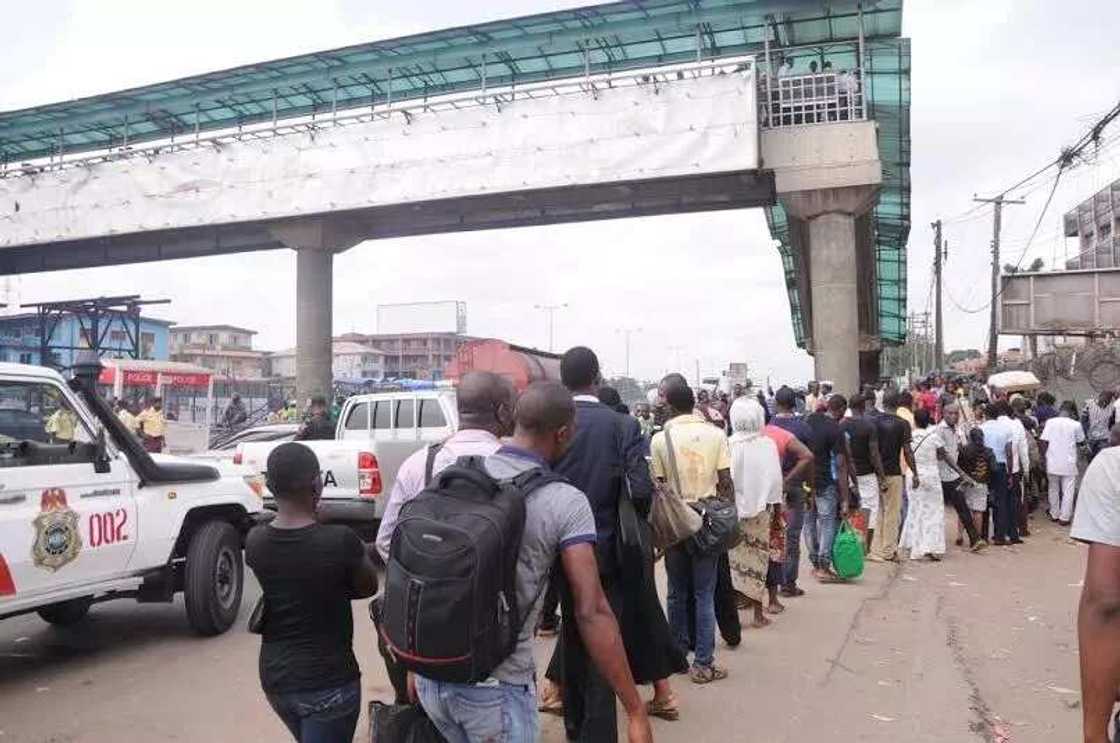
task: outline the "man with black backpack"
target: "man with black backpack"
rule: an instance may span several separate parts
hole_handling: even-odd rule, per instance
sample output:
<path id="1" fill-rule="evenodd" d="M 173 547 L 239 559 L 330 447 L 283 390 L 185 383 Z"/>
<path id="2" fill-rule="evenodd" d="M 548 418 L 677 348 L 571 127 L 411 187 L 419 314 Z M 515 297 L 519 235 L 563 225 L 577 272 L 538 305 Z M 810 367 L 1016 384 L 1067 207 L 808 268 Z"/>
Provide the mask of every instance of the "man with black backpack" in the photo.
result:
<path id="1" fill-rule="evenodd" d="M 532 385 L 517 404 L 515 433 L 510 442 L 488 458 L 466 457 L 440 472 L 425 490 L 402 507 L 389 551 L 382 631 L 394 655 L 416 675 L 416 690 L 427 714 L 450 743 L 480 743 L 499 740 L 529 743 L 539 737 L 532 644 L 533 631 L 550 568 L 558 557 L 574 599 L 574 617 L 591 658 L 629 713 L 628 738 L 631 743 L 652 741 L 648 718 L 632 678 L 615 617 L 601 587 L 594 546 L 597 538 L 594 518 L 585 495 L 549 470 L 570 446 L 576 409 L 569 393 L 557 383 L 542 382 Z"/>
<path id="2" fill-rule="evenodd" d="M 464 456 L 489 456 L 501 447 L 500 437 L 512 434 L 516 391 L 509 380 L 493 372 L 475 371 L 464 374 L 455 392 L 459 421 L 458 430 L 448 439 L 415 452 L 402 463 L 390 493 L 376 539 L 377 551 L 383 562 L 388 563 L 390 546 L 402 506 L 420 494 L 428 485 L 432 477 Z M 382 619 L 380 598 L 371 609 L 371 615 L 378 630 L 378 646 L 395 692 L 396 704 L 409 703 L 404 669 L 389 652 L 380 631 Z"/>

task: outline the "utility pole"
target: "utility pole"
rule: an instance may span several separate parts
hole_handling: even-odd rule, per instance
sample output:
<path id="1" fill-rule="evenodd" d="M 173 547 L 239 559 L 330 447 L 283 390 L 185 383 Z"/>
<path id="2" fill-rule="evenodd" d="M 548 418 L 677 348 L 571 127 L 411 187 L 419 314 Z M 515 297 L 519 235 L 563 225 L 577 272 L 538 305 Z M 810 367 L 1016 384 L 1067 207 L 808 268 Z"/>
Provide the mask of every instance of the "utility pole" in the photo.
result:
<path id="1" fill-rule="evenodd" d="M 934 258 L 935 292 L 935 366 L 938 371 L 944 372 L 943 321 L 942 294 L 943 249 L 942 244 L 942 223 L 940 219 L 931 224 L 935 234 L 934 240 L 935 254 Z"/>
<path id="2" fill-rule="evenodd" d="M 632 333 L 638 333 L 642 332 L 642 328 L 621 328 L 616 330 L 616 333 L 624 334 L 625 344 L 625 376 L 629 378 L 631 375 L 630 371 L 631 367 L 630 362 L 630 341 Z"/>
<path id="3" fill-rule="evenodd" d="M 992 254 L 991 295 L 988 358 L 987 360 L 989 374 L 995 370 L 997 357 L 998 329 L 998 305 L 1000 262 L 1000 240 L 1002 208 L 1004 204 L 1025 204 L 1024 200 L 1005 199 L 1005 194 L 1000 194 L 993 198 L 984 198 L 974 197 L 974 202 L 989 203 L 993 204 L 993 236 L 991 245 Z"/>
<path id="4" fill-rule="evenodd" d="M 546 312 L 548 319 L 548 348 L 549 352 L 554 352 L 554 314 L 556 310 L 569 307 L 567 303 L 547 305 L 534 305 L 534 308 Z"/>

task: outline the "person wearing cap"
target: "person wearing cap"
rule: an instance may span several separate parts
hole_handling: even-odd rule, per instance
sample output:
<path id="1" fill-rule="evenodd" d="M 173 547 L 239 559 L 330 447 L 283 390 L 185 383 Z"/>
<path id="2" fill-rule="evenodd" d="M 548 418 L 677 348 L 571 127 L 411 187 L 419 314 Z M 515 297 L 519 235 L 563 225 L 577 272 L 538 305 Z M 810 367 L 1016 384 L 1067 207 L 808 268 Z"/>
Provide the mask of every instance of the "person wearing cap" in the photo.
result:
<path id="1" fill-rule="evenodd" d="M 324 743 L 351 743 L 361 708 L 360 672 L 353 650 L 353 600 L 372 596 L 378 589 L 376 573 L 366 547 L 348 526 L 317 523 L 316 510 L 323 490 L 319 460 L 309 447 L 295 441 L 276 446 L 267 459 L 267 484 L 276 501 L 278 513 L 270 523 L 253 528 L 246 540 L 245 559 L 263 589 L 263 617 L 259 666 L 260 682 L 270 705 L 297 741 Z"/>

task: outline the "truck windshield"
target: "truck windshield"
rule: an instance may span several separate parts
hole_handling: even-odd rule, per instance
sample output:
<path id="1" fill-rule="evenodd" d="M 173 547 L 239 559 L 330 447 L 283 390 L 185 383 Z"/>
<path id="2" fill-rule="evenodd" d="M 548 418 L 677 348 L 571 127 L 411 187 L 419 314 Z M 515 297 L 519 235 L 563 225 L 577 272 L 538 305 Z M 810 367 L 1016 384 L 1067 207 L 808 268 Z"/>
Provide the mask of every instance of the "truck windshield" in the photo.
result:
<path id="1" fill-rule="evenodd" d="M 27 441 L 50 444 L 60 444 L 73 442 L 90 443 L 95 439 L 92 434 L 58 387 L 46 382 L 6 381 L 0 381 L 0 443 Z"/>

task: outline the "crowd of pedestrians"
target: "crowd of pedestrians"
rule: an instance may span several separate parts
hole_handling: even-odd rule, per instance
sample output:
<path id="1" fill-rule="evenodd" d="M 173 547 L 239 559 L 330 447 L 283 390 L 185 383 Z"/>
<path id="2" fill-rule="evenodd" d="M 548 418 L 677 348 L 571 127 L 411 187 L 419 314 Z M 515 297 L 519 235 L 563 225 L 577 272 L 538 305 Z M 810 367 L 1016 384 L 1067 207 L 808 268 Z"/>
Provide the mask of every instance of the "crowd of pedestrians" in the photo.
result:
<path id="1" fill-rule="evenodd" d="M 445 441 L 416 452 L 404 462 L 394 483 L 375 544 L 367 548 L 350 532 L 313 519 L 322 483 L 314 454 L 297 442 L 277 447 L 268 460 L 268 483 L 280 509 L 275 521 L 252 532 L 246 555 L 265 592 L 254 616 L 262 641 L 260 678 L 269 701 L 298 741 L 350 741 L 360 700 L 349 601 L 377 592 L 373 561 L 384 565 L 385 584 L 370 612 L 398 705 L 419 705 L 434 738 L 450 741 L 537 740 L 540 712 L 562 715 L 568 740 L 598 742 L 616 740 L 618 703 L 625 710 L 628 741 L 651 741 L 650 716 L 673 721 L 684 715 L 672 681 L 681 673 L 697 686 L 722 681 L 730 674 L 717 658 L 717 633 L 732 647 L 741 639 L 740 611 L 750 628 L 763 629 L 788 608 L 783 600 L 805 597 L 800 568 L 802 544 L 818 584 L 841 583 L 852 578 L 833 558 L 838 535 L 856 533 L 871 563 L 945 557 L 947 520 L 956 515 L 960 546 L 978 553 L 990 545 L 1018 544 L 1029 532 L 1029 504 L 1046 488 L 1051 518 L 1066 525 L 1073 516 L 1079 450 L 1100 412 L 1078 421 L 1078 407 L 1040 394 L 1032 404 L 994 392 L 982 403 L 961 387 L 934 378 L 907 390 L 869 386 L 847 397 L 825 382 L 764 392 L 738 388 L 731 394 L 693 389 L 681 374 L 670 374 L 631 412 L 603 381 L 597 356 L 581 346 L 563 354 L 560 383 L 540 381 L 519 395 L 504 377 L 483 371 L 465 375 L 457 388 L 458 431 Z M 668 542 L 657 523 L 668 499 L 679 502 L 697 523 Z M 531 650 L 536 636 L 558 637 L 548 667 L 538 674 Z M 668 589 L 663 605 L 654 578 L 655 562 L 663 558 Z M 730 507 L 732 529 L 719 533 Z M 644 701 L 638 687 L 653 687 Z"/>

